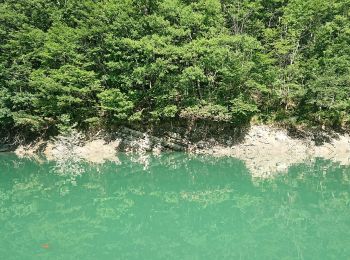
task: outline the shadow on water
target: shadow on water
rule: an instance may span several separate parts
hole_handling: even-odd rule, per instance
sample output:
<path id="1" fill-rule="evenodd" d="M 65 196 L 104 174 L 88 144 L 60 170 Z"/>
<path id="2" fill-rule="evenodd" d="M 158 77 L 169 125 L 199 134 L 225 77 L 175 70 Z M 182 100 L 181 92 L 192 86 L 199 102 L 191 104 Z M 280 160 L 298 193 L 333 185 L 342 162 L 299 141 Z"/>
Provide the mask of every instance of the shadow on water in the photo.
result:
<path id="1" fill-rule="evenodd" d="M 288 168 L 288 173 L 279 175 L 271 179 L 253 179 L 242 161 L 230 158 L 216 158 L 205 156 L 192 156 L 181 153 L 168 153 L 159 157 L 151 156 L 147 158 L 147 168 L 140 158 L 124 154 L 119 155 L 120 164 L 108 163 L 101 165 L 80 164 L 83 174 L 75 175 L 69 171 L 65 174 L 56 172 L 55 163 L 39 160 L 19 159 L 12 154 L 0 155 L 0 255 L 8 259 L 207 259 L 348 259 L 350 255 L 350 195 L 350 168 L 320 159 Z"/>

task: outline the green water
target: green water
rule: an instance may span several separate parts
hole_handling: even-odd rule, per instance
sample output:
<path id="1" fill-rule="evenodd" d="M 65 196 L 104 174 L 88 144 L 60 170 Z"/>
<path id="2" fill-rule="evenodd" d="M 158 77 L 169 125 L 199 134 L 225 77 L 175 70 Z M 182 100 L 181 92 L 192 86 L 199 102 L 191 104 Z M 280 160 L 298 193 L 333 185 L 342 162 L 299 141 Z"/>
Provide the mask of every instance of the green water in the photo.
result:
<path id="1" fill-rule="evenodd" d="M 13 155 L 0 155 L 0 259 L 214 259 L 350 259 L 350 169 L 321 159 L 313 163 L 294 166 L 286 173 L 273 179 L 263 180 L 253 179 L 242 161 L 230 158 L 192 157 L 178 152 L 150 158 L 147 168 L 132 157 L 120 155 L 120 164 L 107 163 L 100 166 L 77 165 L 64 173 L 53 163 L 17 158 Z M 81 176 L 69 174 L 69 170 L 80 172 Z"/>

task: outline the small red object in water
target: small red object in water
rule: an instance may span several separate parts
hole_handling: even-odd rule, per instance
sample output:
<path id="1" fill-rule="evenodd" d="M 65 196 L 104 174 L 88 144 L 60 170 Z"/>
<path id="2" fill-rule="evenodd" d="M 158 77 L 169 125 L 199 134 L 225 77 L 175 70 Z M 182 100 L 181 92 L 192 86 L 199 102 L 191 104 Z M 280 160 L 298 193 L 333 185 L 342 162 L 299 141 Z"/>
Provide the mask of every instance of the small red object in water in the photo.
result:
<path id="1" fill-rule="evenodd" d="M 47 249 L 49 248 L 49 244 L 42 244 L 42 246 L 41 244 L 42 248 Z"/>

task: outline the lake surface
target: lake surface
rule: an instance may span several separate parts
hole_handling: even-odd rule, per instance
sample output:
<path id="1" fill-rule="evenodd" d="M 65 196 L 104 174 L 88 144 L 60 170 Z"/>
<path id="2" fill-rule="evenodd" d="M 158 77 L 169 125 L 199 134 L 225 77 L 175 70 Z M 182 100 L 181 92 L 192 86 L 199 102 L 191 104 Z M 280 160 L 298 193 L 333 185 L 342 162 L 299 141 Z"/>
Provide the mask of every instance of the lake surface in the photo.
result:
<path id="1" fill-rule="evenodd" d="M 120 164 L 111 163 L 95 166 L 85 164 L 69 165 L 64 169 L 52 162 L 20 159 L 13 155 L 0 154 L 0 259 L 11 259 L 350 259 L 350 168 L 319 159 L 314 162 L 290 167 L 288 172 L 271 179 L 253 179 L 242 161 L 231 158 L 219 158 L 192 156 L 181 153 L 171 153 L 156 157 L 149 157 L 142 161 L 135 156 L 119 155 Z"/>

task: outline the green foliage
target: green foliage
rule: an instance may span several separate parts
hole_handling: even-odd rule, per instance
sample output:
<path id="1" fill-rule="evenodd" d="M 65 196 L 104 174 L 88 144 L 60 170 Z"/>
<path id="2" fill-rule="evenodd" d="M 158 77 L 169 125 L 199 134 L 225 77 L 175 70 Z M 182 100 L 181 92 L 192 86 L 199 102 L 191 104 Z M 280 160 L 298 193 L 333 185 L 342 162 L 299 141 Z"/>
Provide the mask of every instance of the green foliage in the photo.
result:
<path id="1" fill-rule="evenodd" d="M 246 123 L 254 116 L 265 120 L 292 121 L 296 124 L 323 125 L 334 127 L 348 127 L 350 122 L 350 37 L 349 0 L 328 1 L 312 0 L 245 0 L 239 1 L 217 0 L 168 0 L 140 1 L 130 0 L 82 1 L 6 0 L 0 2 L 0 127 L 27 129 L 29 131 L 44 131 L 51 127 L 58 129 L 66 116 L 79 127 L 104 123 L 120 123 L 153 120 L 177 120 L 183 118 L 224 121 L 237 124 Z"/>
<path id="2" fill-rule="evenodd" d="M 254 103 L 250 102 L 248 102 L 244 99 L 243 95 L 240 95 L 240 96 L 230 101 L 231 105 L 230 107 L 230 111 L 232 115 L 232 118 L 240 122 L 246 122 L 251 119 L 254 115 L 258 113 L 259 111 L 257 107 Z"/>
<path id="3" fill-rule="evenodd" d="M 65 136 L 69 136 L 73 131 L 77 124 L 75 122 L 75 124 L 71 122 L 71 119 L 69 114 L 63 114 L 59 116 L 57 126 L 58 131 L 61 135 Z"/>
<path id="4" fill-rule="evenodd" d="M 128 118 L 132 111 L 134 106 L 132 101 L 128 100 L 128 97 L 124 94 L 118 89 L 109 89 L 102 92 L 98 95 L 99 100 L 100 98 L 101 105 L 101 109 L 106 112 L 114 119 L 120 120 L 124 120 Z"/>
<path id="5" fill-rule="evenodd" d="M 221 105 L 203 102 L 201 104 L 192 106 L 187 108 L 186 108 L 182 111 L 180 116 L 183 118 L 194 120 L 195 119 L 210 120 L 217 121 L 226 121 L 226 122 L 231 120 L 231 115 L 227 107 L 225 107 Z"/>

